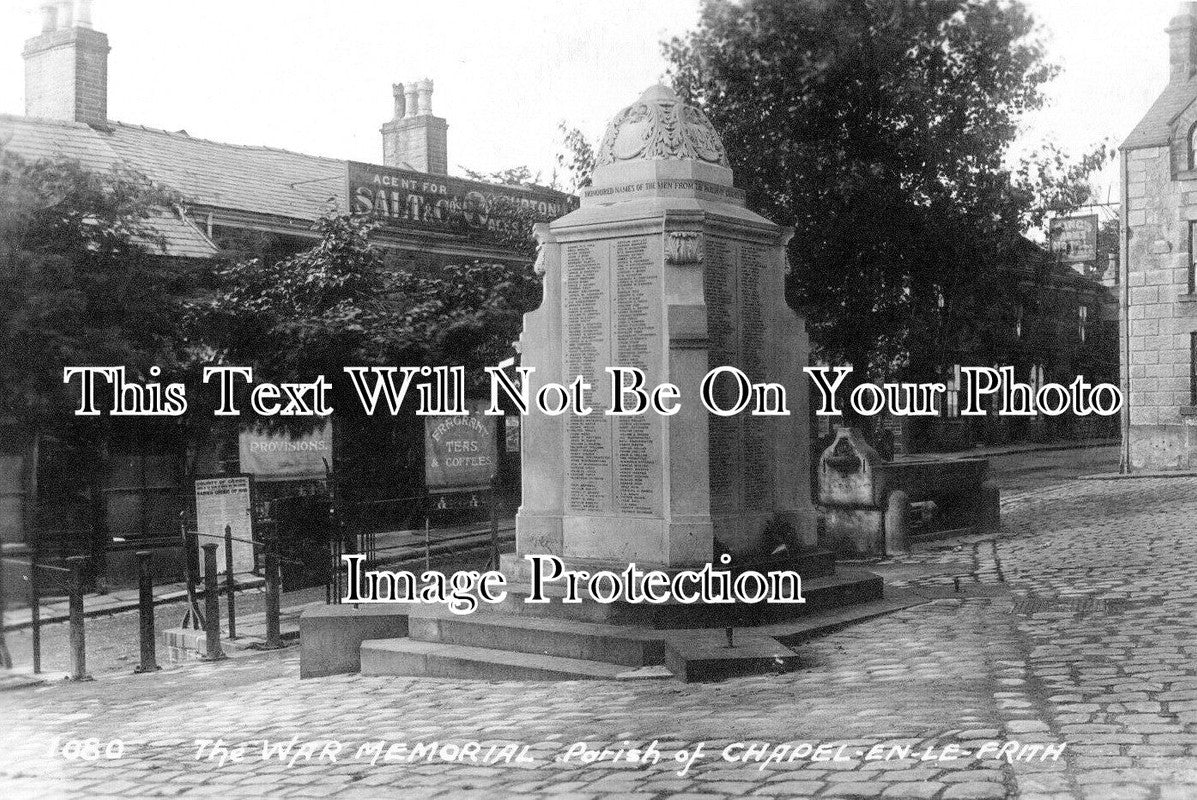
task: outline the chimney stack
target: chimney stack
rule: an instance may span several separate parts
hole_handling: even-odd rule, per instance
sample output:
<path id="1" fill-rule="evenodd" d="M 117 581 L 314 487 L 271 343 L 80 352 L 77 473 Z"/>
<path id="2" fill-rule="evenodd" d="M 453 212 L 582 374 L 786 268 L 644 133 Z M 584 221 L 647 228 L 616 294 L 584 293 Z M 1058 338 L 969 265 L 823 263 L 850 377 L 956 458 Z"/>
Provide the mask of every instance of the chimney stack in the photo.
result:
<path id="1" fill-rule="evenodd" d="M 433 90 L 433 81 L 427 79 L 403 84 L 393 84 L 394 118 L 382 125 L 383 149 L 383 163 L 388 166 L 411 169 L 431 174 L 447 175 L 447 121 L 432 114 L 431 98 Z"/>
<path id="2" fill-rule="evenodd" d="M 110 49 L 107 36 L 92 29 L 90 0 L 61 0 L 42 4 L 42 33 L 26 42 L 23 54 L 25 62 L 26 116 L 74 121 L 103 126 L 107 121 L 107 58 Z"/>
<path id="3" fill-rule="evenodd" d="M 1186 82 L 1197 70 L 1197 2 L 1182 2 L 1177 14 L 1171 21 L 1167 29 L 1170 45 L 1170 82 Z"/>

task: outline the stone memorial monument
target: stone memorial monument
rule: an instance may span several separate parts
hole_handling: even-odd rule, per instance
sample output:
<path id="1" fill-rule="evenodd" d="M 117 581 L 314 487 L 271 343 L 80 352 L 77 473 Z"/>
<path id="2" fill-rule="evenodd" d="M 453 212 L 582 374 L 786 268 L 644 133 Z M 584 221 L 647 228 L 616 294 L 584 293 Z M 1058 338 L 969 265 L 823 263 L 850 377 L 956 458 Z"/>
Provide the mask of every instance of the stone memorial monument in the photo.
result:
<path id="1" fill-rule="evenodd" d="M 582 192 L 580 209 L 536 229 L 544 291 L 542 306 L 526 315 L 519 347 L 533 393 L 547 382 L 568 384 L 579 374 L 592 386 L 592 414 L 548 416 L 534 410 L 524 419 L 522 505 L 517 515 L 517 561 L 526 554 L 552 554 L 569 562 L 687 567 L 711 562 L 724 551 L 739 561 L 779 551 L 782 543 L 792 552 L 815 544 L 816 516 L 811 504 L 806 378 L 808 343 L 803 322 L 785 302 L 786 243 L 793 233 L 746 209 L 720 140 L 703 112 L 658 84 L 613 118 L 600 145 L 592 186 Z M 700 385 L 710 369 L 735 366 L 753 382 L 780 384 L 785 390 L 788 416 L 714 415 L 701 402 Z M 646 389 L 667 381 L 680 388 L 680 411 L 674 415 L 609 416 L 607 367 L 634 367 L 644 371 Z M 737 396 L 735 380 L 725 373 L 714 385 L 720 408 L 731 408 Z"/>
<path id="2" fill-rule="evenodd" d="M 675 677 L 687 682 L 794 668 L 798 655 L 787 646 L 818 632 L 917 602 L 883 598 L 882 578 L 861 569 L 837 569 L 829 551 L 819 549 L 811 491 L 805 366 L 809 349 L 803 323 L 784 302 L 785 245 L 791 233 L 746 209 L 719 139 L 701 110 L 684 105 L 667 87 L 655 86 L 613 119 L 600 148 L 598 165 L 578 210 L 536 230 L 544 290 L 542 307 L 526 315 L 519 345 L 530 399 L 550 383 L 567 387 L 579 376 L 591 385 L 588 414 L 532 412 L 524 418 L 522 445 L 522 505 L 517 515 L 516 553 L 503 555 L 504 597 L 466 614 L 427 604 L 343 604 L 310 610 L 303 616 L 301 674 L 308 677 L 360 670 L 363 674 L 535 680 Z M 719 569 L 740 579 L 765 572 L 801 575 L 802 601 L 777 603 L 672 597 L 646 601 L 650 579 L 611 590 L 616 573 L 633 574 L 630 563 L 672 581 Z M 704 377 L 723 366 L 741 371 L 749 383 L 774 384 L 785 393 L 785 415 L 715 414 L 701 400 Z M 676 414 L 607 415 L 611 366 L 642 370 L 646 389 L 672 383 L 678 390 Z M 558 582 L 539 597 L 538 565 L 545 560 L 575 576 L 598 573 L 612 580 L 584 586 L 577 600 Z M 732 409 L 737 385 L 725 375 L 712 387 L 715 407 Z"/>

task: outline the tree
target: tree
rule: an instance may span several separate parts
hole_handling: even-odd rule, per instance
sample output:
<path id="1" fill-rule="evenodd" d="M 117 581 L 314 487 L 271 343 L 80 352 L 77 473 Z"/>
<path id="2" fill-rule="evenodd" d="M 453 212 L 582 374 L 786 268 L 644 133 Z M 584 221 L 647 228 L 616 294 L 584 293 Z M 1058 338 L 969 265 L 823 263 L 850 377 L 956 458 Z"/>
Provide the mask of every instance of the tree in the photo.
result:
<path id="1" fill-rule="evenodd" d="M 540 186 L 541 173 L 532 171 L 530 167 L 522 165 L 492 172 L 480 172 L 467 168 L 463 168 L 466 175 L 470 180 L 488 183 L 494 183 L 512 186 Z"/>
<path id="2" fill-rule="evenodd" d="M 314 225 L 320 239 L 309 248 L 276 262 L 256 258 L 230 263 L 217 271 L 218 290 L 194 304 L 188 327 L 214 363 L 253 367 L 256 380 L 309 381 L 324 374 L 331 384 L 339 474 L 371 469 L 369 464 L 353 465 L 349 454 L 376 451 L 385 440 L 418 450 L 422 421 L 411 410 L 395 419 L 365 415 L 343 370 L 344 366 L 464 366 L 470 389 L 481 390 L 486 376 L 482 370 L 510 354 L 525 312 L 539 304 L 540 281 L 523 258 L 512 264 L 477 261 L 418 266 L 392 258 L 372 243 L 373 222 L 365 218 L 340 215 L 323 218 Z M 516 217 L 513 225 L 497 234 L 531 260 L 530 218 Z M 316 420 L 275 417 L 256 421 L 261 426 L 299 433 L 320 422 Z M 391 475 L 389 492 L 413 490 L 420 482 L 411 476 Z M 503 211 L 509 215 L 526 213 L 513 207 Z M 415 460 L 401 455 L 398 459 L 410 464 Z"/>
<path id="3" fill-rule="evenodd" d="M 154 219 L 175 212 L 182 198 L 123 166 L 104 172 L 89 171 L 76 162 L 62 159 L 26 160 L 0 146 L 0 376 L 0 423 L 18 432 L 34 454 L 39 442 L 51 443 L 58 458 L 40 460 L 58 474 L 58 481 L 41 480 L 43 494 L 62 491 L 55 508 L 75 507 L 92 529 L 63 536 L 68 549 L 90 551 L 98 569 L 107 539 L 103 487 L 108 442 L 116 432 L 139 439 L 179 428 L 180 419 L 115 420 L 109 416 L 81 417 L 73 413 L 79 402 L 78 383 L 64 384 L 64 367 L 124 365 L 129 381 L 159 381 L 150 368 L 159 368 L 163 377 L 179 372 L 190 357 L 177 323 L 195 286 L 195 271 L 182 261 L 166 257 L 164 240 L 155 230 Z M 67 526 L 63 519 L 48 520 L 55 530 Z M 5 446 L 20 446 L 6 430 Z"/>
<path id="4" fill-rule="evenodd" d="M 320 240 L 308 249 L 276 262 L 256 258 L 227 264 L 217 272 L 218 291 L 194 305 L 189 326 L 197 340 L 207 345 L 216 363 L 255 366 L 266 380 L 309 380 L 318 375 L 336 376 L 347 365 L 462 365 L 475 374 L 507 350 L 518 335 L 521 314 L 538 303 L 539 285 L 529 266 L 473 261 L 423 268 L 391 261 L 371 241 L 374 224 L 364 217 L 326 216 L 314 225 Z"/>
<path id="5" fill-rule="evenodd" d="M 561 134 L 563 150 L 557 153 L 557 163 L 570 177 L 571 189 L 575 192 L 591 185 L 591 178 L 597 159 L 594 146 L 580 129 L 568 126 L 565 122 L 561 122 L 558 127 Z"/>
<path id="6" fill-rule="evenodd" d="M 994 320 L 1014 314 L 1002 289 L 1002 271 L 1020 256 L 1024 231 L 1054 203 L 1058 209 L 1088 192 L 1083 178 L 1106 157 L 1104 146 L 1075 165 L 1031 158 L 1013 170 L 1004 164 L 1024 113 L 1043 105 L 1042 88 L 1057 72 L 1045 59 L 1030 15 L 1017 0 L 932 0 L 917 4 L 899 0 L 705 0 L 696 30 L 663 45 L 674 86 L 682 97 L 703 107 L 721 136 L 750 206 L 777 222 L 796 227 L 788 252 L 795 271 L 787 288 L 789 302 L 806 312 L 819 357 L 855 366 L 854 380 L 901 375 L 929 380 L 963 342 L 990 357 L 1000 344 L 987 333 Z"/>
<path id="7" fill-rule="evenodd" d="M 187 358 L 176 323 L 194 284 L 194 273 L 178 262 L 165 258 L 165 243 L 152 224 L 153 217 L 180 204 L 178 196 L 149 181 L 144 175 L 119 167 L 109 172 L 92 172 L 67 159 L 27 161 L 0 148 L 0 371 L 5 377 L 0 386 L 0 414 L 41 430 L 59 429 L 77 404 L 77 389 L 63 384 L 63 367 L 74 365 L 125 365 L 132 379 L 149 379 L 149 367 L 157 366 L 168 372 Z"/>

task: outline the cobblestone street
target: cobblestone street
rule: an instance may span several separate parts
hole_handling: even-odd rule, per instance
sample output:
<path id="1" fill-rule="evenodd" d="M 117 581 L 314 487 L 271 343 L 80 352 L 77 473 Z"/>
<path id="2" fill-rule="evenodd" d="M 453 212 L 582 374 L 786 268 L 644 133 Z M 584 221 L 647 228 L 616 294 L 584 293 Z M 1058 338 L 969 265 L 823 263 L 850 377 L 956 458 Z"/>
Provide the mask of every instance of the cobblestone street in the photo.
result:
<path id="1" fill-rule="evenodd" d="M 0 796 L 17 798 L 115 796 L 253 797 L 666 797 L 1197 798 L 1197 588 L 1191 576 L 1197 571 L 1197 478 L 1073 481 L 1006 497 L 1001 535 L 938 544 L 879 567 L 892 584 L 920 586 L 939 599 L 799 645 L 802 667 L 792 674 L 686 685 L 674 682 L 483 683 L 349 676 L 299 682 L 297 651 L 172 669 L 151 676 L 105 675 L 95 682 L 0 692 Z M 298 742 L 264 760 L 262 740 L 282 745 Z M 414 754 L 413 746 L 435 742 L 452 747 Z M 98 752 L 70 742 L 95 739 Z M 198 740 L 220 740 L 224 747 L 198 746 Z"/>

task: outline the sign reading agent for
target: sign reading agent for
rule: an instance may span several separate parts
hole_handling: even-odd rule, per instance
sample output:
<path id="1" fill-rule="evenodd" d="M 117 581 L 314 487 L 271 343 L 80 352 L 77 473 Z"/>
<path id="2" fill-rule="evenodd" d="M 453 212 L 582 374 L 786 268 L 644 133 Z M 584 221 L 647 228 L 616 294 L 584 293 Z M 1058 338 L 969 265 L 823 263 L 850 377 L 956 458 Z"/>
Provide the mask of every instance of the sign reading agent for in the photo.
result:
<path id="1" fill-rule="evenodd" d="M 576 198 L 548 188 L 499 185 L 348 161 L 347 176 L 351 212 L 374 217 L 388 227 L 403 229 L 421 229 L 466 235 L 508 235 L 522 233 L 526 215 L 537 221 L 548 221 L 563 215 L 577 206 Z"/>

